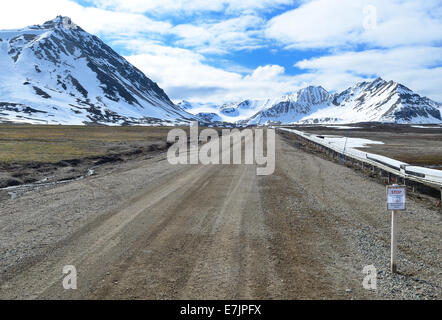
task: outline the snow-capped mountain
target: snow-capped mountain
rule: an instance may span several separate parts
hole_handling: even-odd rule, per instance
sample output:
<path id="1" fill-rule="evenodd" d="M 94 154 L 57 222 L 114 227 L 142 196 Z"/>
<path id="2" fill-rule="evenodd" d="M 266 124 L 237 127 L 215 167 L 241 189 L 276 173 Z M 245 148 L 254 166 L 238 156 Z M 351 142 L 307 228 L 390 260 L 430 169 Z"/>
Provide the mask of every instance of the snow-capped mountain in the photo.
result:
<path id="1" fill-rule="evenodd" d="M 86 32 L 66 17 L 59 16 L 52 21 L 18 30 L 0 31 L 0 121 L 9 121 L 33 123 L 64 124 L 81 124 L 90 123 L 113 124 L 145 124 L 168 123 L 172 124 L 187 122 L 195 117 L 174 105 L 162 89 L 98 38 Z"/>
<path id="2" fill-rule="evenodd" d="M 431 100 L 425 97 L 420 96 L 401 84 L 392 81 L 388 81 L 378 78 L 371 82 L 365 82 L 359 83 L 341 93 L 331 96 L 331 100 L 327 107 L 318 110 L 301 119 L 302 123 L 341 123 L 374 122 L 411 123 L 442 123 L 441 110 L 442 112 L 442 105 Z"/>
<path id="3" fill-rule="evenodd" d="M 310 86 L 296 92 L 278 98 L 268 99 L 248 99 L 224 104 L 217 106 L 212 104 L 206 105 L 184 101 L 177 104 L 189 112 L 200 117 L 206 118 L 210 115 L 217 115 L 217 119 L 220 119 L 225 122 L 235 123 L 245 125 L 264 124 L 270 122 L 291 123 L 300 119 L 311 113 L 319 108 L 324 107 L 331 101 L 331 95 L 323 88 Z"/>
<path id="4" fill-rule="evenodd" d="M 191 114 L 199 121 L 203 124 L 218 124 L 222 125 L 222 123 L 226 122 L 223 116 L 220 112 L 218 107 L 214 104 L 208 103 L 193 103 L 183 100 L 175 105 L 182 110 Z"/>
<path id="5" fill-rule="evenodd" d="M 427 123 L 442 123 L 442 104 L 433 101 L 425 97 L 420 96 L 399 83 L 378 78 L 373 81 L 361 82 L 340 93 L 331 94 L 320 86 L 310 86 L 293 93 L 274 99 L 252 99 L 244 100 L 238 103 L 232 103 L 206 108 L 194 107 L 198 104 L 187 103 L 187 110 L 194 115 L 196 109 L 201 117 L 205 112 L 218 115 L 223 121 L 246 125 L 306 123 L 348 123 L 371 122 L 408 123 L 422 124 Z"/>
<path id="6" fill-rule="evenodd" d="M 197 103 L 192 103 L 187 101 L 183 101 L 177 104 L 185 110 L 194 115 L 205 119 L 216 115 L 216 120 L 229 123 L 245 123 L 249 122 L 251 118 L 257 115 L 260 111 L 268 109 L 288 99 L 292 99 L 288 96 L 283 96 L 285 97 L 274 99 L 249 99 L 226 103 L 221 105 Z"/>
<path id="7" fill-rule="evenodd" d="M 216 113 L 210 113 L 204 112 L 206 113 L 197 113 L 195 116 L 204 123 L 219 123 L 224 122 L 222 118 Z"/>
<path id="8" fill-rule="evenodd" d="M 316 87 L 310 86 L 294 93 L 284 96 L 280 99 L 274 100 L 269 104 L 272 106 L 263 109 L 247 120 L 247 124 L 262 124 L 271 122 L 280 123 L 292 123 L 300 120 L 315 111 L 328 105 L 331 99 L 331 95 L 326 90 L 320 86 Z"/>

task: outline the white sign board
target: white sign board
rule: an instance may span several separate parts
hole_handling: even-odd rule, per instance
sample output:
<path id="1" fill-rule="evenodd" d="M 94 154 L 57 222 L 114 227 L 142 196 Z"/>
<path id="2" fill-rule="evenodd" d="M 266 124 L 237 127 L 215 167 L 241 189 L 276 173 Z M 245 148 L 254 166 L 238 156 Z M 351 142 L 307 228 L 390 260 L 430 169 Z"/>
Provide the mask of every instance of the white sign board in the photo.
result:
<path id="1" fill-rule="evenodd" d="M 404 186 L 387 186 L 387 210 L 406 210 L 405 206 L 406 196 L 406 187 Z"/>

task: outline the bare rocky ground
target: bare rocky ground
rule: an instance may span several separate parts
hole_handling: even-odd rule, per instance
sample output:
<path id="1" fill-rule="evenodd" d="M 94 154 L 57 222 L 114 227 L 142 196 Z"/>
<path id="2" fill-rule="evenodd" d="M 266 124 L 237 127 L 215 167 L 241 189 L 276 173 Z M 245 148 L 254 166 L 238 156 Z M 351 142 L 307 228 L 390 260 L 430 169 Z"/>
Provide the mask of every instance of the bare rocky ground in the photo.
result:
<path id="1" fill-rule="evenodd" d="M 442 299 L 441 239 L 442 221 L 439 209 L 411 199 L 407 210 L 399 216 L 398 274 L 389 274 L 390 215 L 385 209 L 385 186 L 369 179 L 351 169 L 294 148 L 287 137 L 277 136 L 275 173 L 270 176 L 256 176 L 255 165 L 184 165 L 174 166 L 169 164 L 164 153 L 108 164 L 107 169 L 85 179 L 47 189 L 37 189 L 13 199 L 0 201 L 0 299 L 250 299 Z M 78 271 L 78 289 L 66 291 L 62 286 L 62 268 L 66 265 L 75 265 Z M 377 291 L 363 289 L 363 267 L 374 264 L 378 272 Z"/>

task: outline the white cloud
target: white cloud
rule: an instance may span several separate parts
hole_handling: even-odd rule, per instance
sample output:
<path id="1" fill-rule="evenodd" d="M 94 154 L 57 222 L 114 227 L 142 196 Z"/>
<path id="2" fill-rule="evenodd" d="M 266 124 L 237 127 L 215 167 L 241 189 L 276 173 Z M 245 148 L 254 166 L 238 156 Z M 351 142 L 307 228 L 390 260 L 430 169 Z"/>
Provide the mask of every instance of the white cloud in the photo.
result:
<path id="1" fill-rule="evenodd" d="M 292 50 L 318 48 L 329 50 L 327 55 L 296 62 L 295 66 L 305 71 L 296 78 L 310 82 L 321 83 L 328 89 L 342 90 L 356 82 L 377 76 L 403 83 L 411 89 L 438 101 L 442 101 L 442 94 L 439 89 L 442 85 L 442 74 L 440 73 L 442 61 L 442 50 L 440 46 L 442 37 L 442 8 L 439 0 L 420 1 L 416 0 L 393 0 L 389 1 L 375 0 L 308 0 L 297 8 L 286 12 L 270 20 L 265 31 L 266 36 L 277 41 Z M 367 25 L 367 21 L 376 23 Z"/>
<path id="2" fill-rule="evenodd" d="M 439 88 L 442 86 L 442 68 L 436 66 L 442 65 L 442 48 L 436 47 L 403 47 L 391 49 L 385 49 L 369 50 L 358 52 L 345 52 L 301 61 L 296 63 L 295 66 L 306 71 L 307 74 L 310 79 L 316 79 L 320 81 L 331 88 L 342 90 L 349 86 L 353 81 L 378 76 L 380 76 L 388 80 L 393 80 L 402 83 L 411 89 L 421 94 L 426 95 L 437 101 L 442 101 L 442 93 Z"/>
<path id="3" fill-rule="evenodd" d="M 0 10 L 0 29 L 7 29 L 20 28 L 34 24 L 41 24 L 46 21 L 54 19 L 58 15 L 70 16 L 74 22 L 89 32 L 94 33 L 101 33 L 107 35 L 119 34 L 119 36 L 124 35 L 134 35 L 143 32 L 165 33 L 172 27 L 168 22 L 154 21 L 141 14 L 117 12 L 90 7 L 84 7 L 70 0 L 41 0 L 37 1 L 25 0 L 14 0 L 7 3 L 2 3 L 2 10 Z"/>
<path id="4" fill-rule="evenodd" d="M 425 68 L 437 65 L 442 63 L 442 48 L 432 47 L 402 47 L 393 49 L 385 49 L 369 50 L 357 52 L 347 52 L 315 58 L 303 60 L 294 65 L 300 68 L 305 69 L 325 70 L 329 72 L 335 72 L 339 71 L 352 72 L 362 74 L 387 73 L 403 70 L 421 68 Z"/>
<path id="5" fill-rule="evenodd" d="M 164 46 L 159 43 L 131 40 L 117 43 L 123 45 L 135 53 L 126 58 L 162 87 L 173 100 L 185 99 L 192 101 L 221 103 L 227 101 L 234 101 L 252 97 L 259 98 L 274 97 L 299 88 L 302 83 L 297 84 L 295 78 L 284 75 L 284 67 L 276 65 L 261 66 L 244 75 L 239 72 L 229 71 L 209 65 L 203 55 L 184 49 Z M 241 68 L 242 72 L 247 71 Z"/>
<path id="6" fill-rule="evenodd" d="M 72 19 L 82 25 L 92 33 L 101 33 L 111 35 L 136 35 L 142 32 L 145 33 L 147 32 L 152 33 L 164 34 L 169 32 L 172 26 L 169 22 L 154 21 L 140 14 L 135 14 L 115 12 L 92 8 L 86 8 L 82 10 L 82 15 L 74 16 Z"/>
<path id="7" fill-rule="evenodd" d="M 262 32 L 265 21 L 257 15 L 239 13 L 241 16 L 214 20 L 207 19 L 185 24 L 181 24 L 174 26 L 166 20 L 154 20 L 135 10 L 116 10 L 121 6 L 138 6 L 138 1 L 126 2 L 110 1 L 108 5 L 104 5 L 100 8 L 82 6 L 71 0 L 42 0 L 38 1 L 26 0 L 16 0 L 3 5 L 0 15 L 0 29 L 7 29 L 20 28 L 34 24 L 39 24 L 52 19 L 59 15 L 70 16 L 75 23 L 91 33 L 105 36 L 109 38 L 120 38 L 126 36 L 143 38 L 147 34 L 150 39 L 154 38 L 158 39 L 166 35 L 172 35 L 177 37 L 176 45 L 195 49 L 204 53 L 211 53 L 224 54 L 231 51 L 237 51 L 257 48 L 262 46 L 262 40 L 258 37 Z M 173 6 L 169 7 L 166 0 L 159 2 L 149 2 L 143 1 L 139 3 L 164 9 L 173 10 Z M 212 6 L 205 1 L 206 5 L 195 3 L 196 8 L 203 9 Z M 217 6 L 221 10 L 225 7 L 225 3 L 220 1 Z M 251 7 L 259 7 L 271 2 L 264 2 L 259 6 L 249 3 Z M 240 9 L 240 4 L 232 2 L 230 5 Z M 173 1 L 176 6 L 185 5 L 177 1 Z M 109 5 L 114 2 L 115 6 Z M 24 6 L 28 10 L 23 10 Z"/>
<path id="8" fill-rule="evenodd" d="M 265 21 L 263 19 L 253 15 L 245 15 L 213 23 L 205 23 L 197 25 L 189 24 L 181 24 L 174 27 L 170 32 L 181 38 L 175 44 L 194 48 L 202 52 L 209 53 L 226 53 L 230 51 L 238 51 L 248 49 L 254 49 L 262 46 L 262 40 L 256 36 L 262 33 L 261 29 Z"/>
<path id="9" fill-rule="evenodd" d="M 180 14 L 185 13 L 191 14 L 201 12 L 236 12 L 240 11 L 250 13 L 259 10 L 266 10 L 292 4 L 294 0 L 208 0 L 125 0 L 91 0 L 88 1 L 103 8 L 115 10 L 142 13 L 165 13 L 169 14 L 178 13 Z"/>
<path id="10" fill-rule="evenodd" d="M 2 7 L 0 11 L 0 29 L 9 29 L 20 28 L 34 24 L 41 24 L 46 21 L 53 19 L 59 14 L 66 12 L 77 12 L 83 8 L 73 1 L 61 0 L 47 0 L 35 1 L 17 0 L 15 1 L 2 1 Z"/>
<path id="11" fill-rule="evenodd" d="M 290 48 L 327 48 L 353 46 L 360 44 L 365 44 L 374 46 L 391 47 L 402 45 L 418 45 L 439 42 L 442 37 L 442 11 L 438 0 L 419 1 L 415 0 L 393 0 L 389 1 L 379 0 L 314 0 L 304 3 L 299 7 L 275 17 L 269 21 L 266 31 L 267 37 L 278 40 Z M 363 10 L 369 5 L 376 9 L 376 24 L 371 28 L 365 29 L 365 23 L 369 14 Z"/>
<path id="12" fill-rule="evenodd" d="M 284 67 L 277 65 L 268 65 L 264 66 L 260 66 L 256 69 L 253 72 L 250 76 L 250 79 L 255 80 L 271 80 L 276 78 L 281 75 L 283 75 L 285 71 Z"/>
<path id="13" fill-rule="evenodd" d="M 270 38 L 274 38 L 285 44 L 302 48 L 311 47 L 327 47 L 345 43 L 350 37 L 353 30 L 358 24 L 362 26 L 362 14 L 358 12 L 360 6 L 359 1 L 347 0 L 320 0 L 307 3 L 302 5 L 298 8 L 284 13 L 270 20 L 265 34 Z"/>

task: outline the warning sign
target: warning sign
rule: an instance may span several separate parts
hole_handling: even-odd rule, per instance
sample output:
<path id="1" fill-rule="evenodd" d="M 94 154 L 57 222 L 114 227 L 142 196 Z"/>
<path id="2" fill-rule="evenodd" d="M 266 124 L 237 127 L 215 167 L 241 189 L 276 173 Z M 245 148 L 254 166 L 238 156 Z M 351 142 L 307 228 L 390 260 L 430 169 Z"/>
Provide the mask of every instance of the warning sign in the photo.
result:
<path id="1" fill-rule="evenodd" d="M 387 210 L 406 210 L 405 206 L 406 196 L 406 187 L 404 186 L 387 186 Z"/>

